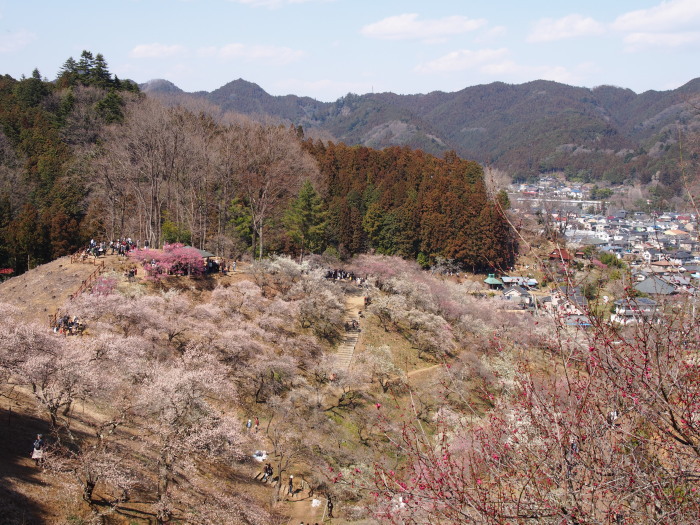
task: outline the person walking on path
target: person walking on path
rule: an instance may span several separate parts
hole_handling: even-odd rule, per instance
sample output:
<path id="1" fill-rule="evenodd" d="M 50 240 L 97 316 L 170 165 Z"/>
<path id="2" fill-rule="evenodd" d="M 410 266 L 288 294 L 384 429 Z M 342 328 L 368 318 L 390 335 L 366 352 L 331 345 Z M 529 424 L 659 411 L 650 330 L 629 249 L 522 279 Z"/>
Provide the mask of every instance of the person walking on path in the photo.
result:
<path id="1" fill-rule="evenodd" d="M 293 475 L 290 475 L 289 479 L 288 488 L 288 495 L 292 497 L 293 497 L 294 493 L 294 488 Z"/>
<path id="2" fill-rule="evenodd" d="M 328 516 L 329 518 L 333 518 L 333 508 L 334 506 L 331 498 L 330 495 L 327 495 L 327 506 Z"/>
<path id="3" fill-rule="evenodd" d="M 262 482 L 266 482 L 268 479 L 272 480 L 273 469 L 270 463 L 268 462 L 265 466 L 263 472 L 263 476 L 261 480 Z"/>
<path id="4" fill-rule="evenodd" d="M 259 427 L 259 420 L 257 416 L 256 415 L 254 425 L 255 433 L 257 434 Z"/>
<path id="5" fill-rule="evenodd" d="M 32 453 L 31 458 L 35 460 L 36 465 L 39 466 L 42 462 L 43 464 L 44 446 L 45 445 L 42 434 L 38 434 L 36 439 L 33 444 L 33 449 Z"/>

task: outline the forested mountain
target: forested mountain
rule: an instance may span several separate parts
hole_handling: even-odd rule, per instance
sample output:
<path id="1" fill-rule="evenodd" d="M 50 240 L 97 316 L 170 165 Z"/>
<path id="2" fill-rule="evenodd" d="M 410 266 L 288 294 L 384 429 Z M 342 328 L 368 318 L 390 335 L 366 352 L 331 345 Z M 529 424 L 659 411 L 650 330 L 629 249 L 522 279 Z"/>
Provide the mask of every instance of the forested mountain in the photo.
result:
<path id="1" fill-rule="evenodd" d="M 89 168 L 76 165 L 81 156 L 80 152 L 97 145 L 101 129 L 108 124 L 123 122 L 126 99 L 139 91 L 132 81 L 122 81 L 109 73 L 104 56 L 85 51 L 79 61 L 68 59 L 54 83 L 46 82 L 36 68 L 31 77 L 16 80 L 7 75 L 0 78 L 0 267 L 10 267 L 19 272 L 35 265 L 72 252 L 90 232 L 84 230 L 88 203 L 86 197 L 92 184 L 87 175 Z"/>
<path id="2" fill-rule="evenodd" d="M 268 115 L 308 130 L 321 130 L 346 143 L 380 148 L 392 145 L 405 145 L 436 154 L 453 149 L 462 157 L 503 169 L 517 177 L 529 177 L 543 172 L 566 171 L 570 177 L 582 180 L 605 180 L 613 184 L 634 179 L 647 183 L 658 170 L 663 180 L 672 185 L 678 178 L 678 131 L 696 131 L 700 125 L 697 108 L 700 91 L 700 79 L 693 80 L 678 89 L 667 91 L 648 91 L 637 95 L 632 90 L 611 86 L 602 86 L 591 89 L 540 80 L 518 85 L 511 85 L 499 82 L 466 88 L 454 93 L 437 92 L 415 95 L 398 95 L 387 93 L 357 95 L 349 94 L 330 104 L 292 95 L 281 97 L 271 96 L 255 84 L 239 79 L 212 92 L 195 94 L 227 110 L 250 115 Z M 154 95 L 167 93 L 156 83 L 148 83 L 143 90 Z"/>
<path id="3" fill-rule="evenodd" d="M 135 84 L 111 76 L 104 57 L 85 51 L 79 61 L 68 59 L 54 82 L 45 81 L 37 70 L 31 78 L 0 80 L 0 266 L 19 272 L 77 250 L 91 239 L 106 240 L 129 237 L 154 247 L 178 241 L 236 259 L 245 254 L 288 253 L 303 258 L 304 254 L 325 252 L 343 257 L 369 252 L 404 256 L 428 264 L 443 256 L 475 270 L 510 266 L 516 253 L 502 209 L 487 194 L 481 166 L 447 151 L 441 158 L 405 146 L 379 150 L 305 139 L 302 128 L 287 125 L 263 124 L 241 115 L 212 111 L 213 105 L 180 98 L 181 105 L 142 95 Z M 259 114 L 271 100 L 283 114 L 291 115 L 300 99 L 268 97 L 254 84 L 236 82 L 247 112 Z M 182 97 L 178 89 L 164 80 L 145 86 Z"/>

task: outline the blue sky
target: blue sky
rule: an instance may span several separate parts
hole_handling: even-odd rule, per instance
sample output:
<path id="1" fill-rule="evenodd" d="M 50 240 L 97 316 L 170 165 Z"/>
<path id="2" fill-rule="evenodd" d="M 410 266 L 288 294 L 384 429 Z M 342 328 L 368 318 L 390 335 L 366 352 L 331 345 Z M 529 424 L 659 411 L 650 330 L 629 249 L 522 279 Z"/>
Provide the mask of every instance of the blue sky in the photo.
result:
<path id="1" fill-rule="evenodd" d="M 113 74 L 140 82 L 165 77 L 186 91 L 213 90 L 238 77 L 256 83 L 272 95 L 297 94 L 329 101 L 349 93 L 388 92 L 409 94 L 459 90 L 469 86 L 497 81 L 517 84 L 542 78 L 587 88 L 608 83 L 637 91 L 673 89 L 700 75 L 696 64 L 700 51 L 700 0 L 515 1 L 420 0 L 0 0 L 0 74 L 29 76 L 35 67 L 51 80 L 68 57 L 78 58 L 83 49 L 104 55 Z"/>

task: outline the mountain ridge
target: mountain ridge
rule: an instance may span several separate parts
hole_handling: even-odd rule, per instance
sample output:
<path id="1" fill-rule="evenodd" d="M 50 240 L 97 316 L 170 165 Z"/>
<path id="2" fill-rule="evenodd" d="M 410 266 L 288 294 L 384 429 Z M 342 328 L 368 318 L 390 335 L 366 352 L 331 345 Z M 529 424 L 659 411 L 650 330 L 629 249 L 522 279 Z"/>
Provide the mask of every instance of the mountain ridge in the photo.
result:
<path id="1" fill-rule="evenodd" d="M 454 149 L 460 156 L 509 171 L 512 175 L 530 177 L 544 172 L 572 170 L 585 178 L 616 183 L 636 177 L 647 183 L 656 172 L 673 172 L 672 147 L 677 143 L 677 130 L 690 132 L 700 129 L 700 117 L 695 100 L 700 100 L 700 78 L 693 79 L 676 89 L 664 91 L 649 90 L 638 94 L 628 88 L 606 85 L 589 88 L 572 86 L 548 80 L 535 80 L 519 84 L 496 82 L 467 87 L 455 92 L 434 91 L 426 94 L 401 95 L 389 92 L 358 95 L 350 93 L 332 102 L 321 102 L 312 98 L 294 95 L 274 96 L 255 83 L 239 78 L 211 92 L 186 93 L 167 81 L 150 81 L 142 86 L 143 91 L 157 97 L 180 96 L 203 97 L 222 109 L 256 117 L 270 117 L 309 131 L 316 130 L 348 144 L 380 148 L 395 145 L 409 146 L 435 154 Z M 576 159 L 568 150 L 579 152 Z"/>

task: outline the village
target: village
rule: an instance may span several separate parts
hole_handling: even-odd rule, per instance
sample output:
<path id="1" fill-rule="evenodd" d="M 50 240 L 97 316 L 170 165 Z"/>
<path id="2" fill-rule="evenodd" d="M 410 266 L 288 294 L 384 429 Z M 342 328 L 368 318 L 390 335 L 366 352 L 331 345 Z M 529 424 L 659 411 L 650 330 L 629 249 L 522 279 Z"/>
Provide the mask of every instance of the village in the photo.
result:
<path id="1" fill-rule="evenodd" d="M 629 212 L 621 208 L 608 215 L 580 213 L 575 211 L 554 212 L 542 210 L 536 212 L 538 222 L 555 233 L 557 247 L 548 254 L 548 258 L 537 268 L 553 286 L 546 287 L 534 277 L 535 267 L 517 268 L 527 276 L 489 275 L 483 282 L 492 289 L 500 291 L 502 298 L 536 315 L 556 313 L 569 325 L 589 326 L 591 312 L 610 313 L 609 320 L 614 323 L 629 324 L 651 319 L 660 319 L 661 302 L 665 299 L 680 300 L 697 297 L 700 274 L 700 244 L 697 239 L 697 218 L 696 214 Z M 595 285 L 591 275 L 607 274 L 610 280 L 619 280 L 625 293 L 618 297 Z"/>

